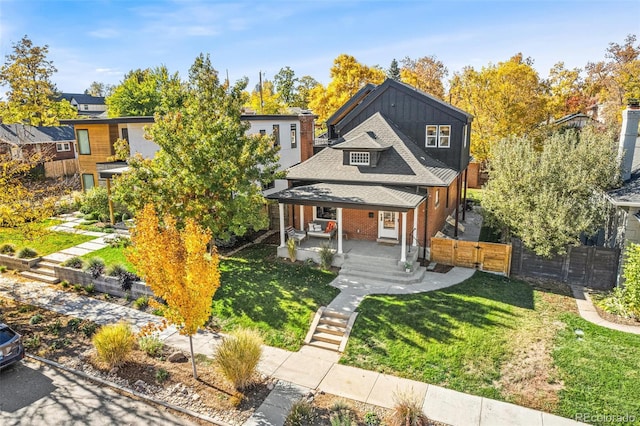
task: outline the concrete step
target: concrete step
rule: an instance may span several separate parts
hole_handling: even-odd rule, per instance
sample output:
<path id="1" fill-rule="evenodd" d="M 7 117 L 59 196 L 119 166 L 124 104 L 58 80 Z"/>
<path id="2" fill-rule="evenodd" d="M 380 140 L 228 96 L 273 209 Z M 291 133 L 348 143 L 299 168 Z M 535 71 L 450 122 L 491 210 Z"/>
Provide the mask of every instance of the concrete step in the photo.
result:
<path id="1" fill-rule="evenodd" d="M 56 277 L 52 277 L 47 275 L 43 275 L 30 271 L 22 271 L 21 275 L 28 278 L 43 282 L 53 284 L 60 282 L 60 280 Z"/>
<path id="2" fill-rule="evenodd" d="M 42 257 L 42 261 L 39 263 L 43 263 L 43 261 L 49 263 L 58 265 L 62 263 L 65 260 L 71 256 L 66 255 L 62 255 L 55 253 L 52 255 L 50 255 Z M 64 260 L 60 260 L 63 258 L 64 256 Z"/>
<path id="3" fill-rule="evenodd" d="M 347 325 L 348 320 L 342 318 L 332 317 L 326 317 L 322 316 L 319 321 L 319 324 L 323 324 L 342 328 L 344 329 Z"/>
<path id="4" fill-rule="evenodd" d="M 333 310 L 325 309 L 323 313 L 322 318 L 330 318 L 343 320 L 347 320 L 350 318 L 350 314 L 347 314 Z"/>
<path id="5" fill-rule="evenodd" d="M 350 275 L 356 275 L 361 273 L 365 273 L 369 276 L 376 277 L 382 276 L 387 277 L 395 277 L 403 279 L 415 273 L 419 273 L 420 266 L 414 265 L 412 272 L 406 272 L 405 269 L 400 270 L 398 266 L 392 269 L 387 269 L 376 267 L 366 268 L 360 267 L 346 266 L 348 267 L 343 266 L 340 271 L 341 274 Z"/>
<path id="6" fill-rule="evenodd" d="M 40 267 L 44 267 L 52 269 L 56 266 L 60 265 L 60 263 L 53 262 L 44 260 L 45 261 L 40 261 L 37 266 Z"/>
<path id="7" fill-rule="evenodd" d="M 38 264 L 38 266 L 31 268 L 31 272 L 34 272 L 41 275 L 45 275 L 49 276 L 54 277 L 56 276 L 55 272 L 52 268 L 39 266 L 42 264 Z"/>
<path id="8" fill-rule="evenodd" d="M 344 327 L 339 327 L 322 323 L 317 326 L 315 331 L 321 333 L 330 334 L 341 337 L 345 335 L 344 334 L 346 330 Z"/>
<path id="9" fill-rule="evenodd" d="M 328 343 L 333 344 L 339 347 L 340 344 L 342 340 L 342 337 L 334 336 L 336 335 L 320 332 L 315 332 L 312 337 L 312 342 L 315 341 L 319 341 Z"/>
<path id="10" fill-rule="evenodd" d="M 339 348 L 339 345 L 334 344 L 321 341 L 311 341 L 308 345 L 328 350 L 335 352 L 337 352 Z"/>
<path id="11" fill-rule="evenodd" d="M 382 274 L 375 272 L 371 272 L 366 270 L 342 269 L 339 274 L 339 278 L 341 278 L 358 281 L 369 281 L 377 283 L 398 284 L 409 284 L 421 282 L 426 272 L 426 268 L 422 267 L 418 267 L 409 273 L 405 272 Z"/>

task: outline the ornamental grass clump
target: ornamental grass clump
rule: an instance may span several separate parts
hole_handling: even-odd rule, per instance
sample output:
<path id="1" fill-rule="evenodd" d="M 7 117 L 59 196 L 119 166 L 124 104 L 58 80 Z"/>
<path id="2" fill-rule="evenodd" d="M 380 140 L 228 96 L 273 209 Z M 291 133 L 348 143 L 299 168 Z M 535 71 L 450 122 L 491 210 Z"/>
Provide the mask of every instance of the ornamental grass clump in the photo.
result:
<path id="1" fill-rule="evenodd" d="M 135 341 L 134 334 L 129 324 L 123 322 L 115 324 L 107 325 L 100 328 L 93 337 L 92 341 L 97 353 L 98 359 L 106 363 L 111 367 L 117 366 L 123 364 L 127 359 L 133 348 Z"/>
<path id="2" fill-rule="evenodd" d="M 408 392 L 402 392 L 394 395 L 394 410 L 389 419 L 389 424 L 392 426 L 428 426 L 428 419 L 424 414 L 422 410 L 422 406 L 415 394 Z"/>
<path id="3" fill-rule="evenodd" d="M 26 247 L 22 249 L 17 253 L 17 257 L 23 259 L 27 259 L 34 258 L 38 256 L 37 252 L 31 248 Z"/>
<path id="4" fill-rule="evenodd" d="M 236 389 L 241 390 L 246 389 L 254 383 L 254 376 L 257 370 L 258 363 L 262 354 L 263 339 L 257 331 L 249 329 L 238 329 L 224 339 L 214 356 L 214 361 L 226 378 L 233 384 Z"/>
<path id="5" fill-rule="evenodd" d="M 86 273 L 87 272 L 95 279 L 99 277 L 104 273 L 105 269 L 105 261 L 98 257 L 93 257 L 88 260 L 85 269 Z"/>

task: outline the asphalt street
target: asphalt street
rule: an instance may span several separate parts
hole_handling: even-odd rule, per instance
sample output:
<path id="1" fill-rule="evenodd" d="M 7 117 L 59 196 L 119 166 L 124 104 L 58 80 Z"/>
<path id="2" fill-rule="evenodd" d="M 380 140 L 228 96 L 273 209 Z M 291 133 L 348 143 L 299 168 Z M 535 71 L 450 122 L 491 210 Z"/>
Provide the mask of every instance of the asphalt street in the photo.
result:
<path id="1" fill-rule="evenodd" d="M 0 372 L 0 422 L 3 426 L 22 425 L 138 425 L 193 425 L 187 419 L 179 417 L 162 409 L 120 394 L 109 388 L 101 386 L 65 371 L 58 370 L 38 362 L 25 359 L 21 362 Z"/>

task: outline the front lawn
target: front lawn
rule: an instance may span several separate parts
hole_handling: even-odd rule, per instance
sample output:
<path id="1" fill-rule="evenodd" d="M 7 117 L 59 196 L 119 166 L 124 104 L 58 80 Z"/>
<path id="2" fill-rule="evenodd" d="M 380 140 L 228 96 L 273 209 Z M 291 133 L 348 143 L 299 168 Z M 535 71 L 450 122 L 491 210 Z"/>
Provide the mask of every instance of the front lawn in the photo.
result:
<path id="1" fill-rule="evenodd" d="M 593 414 L 640 412 L 640 404 L 637 399 L 640 389 L 638 362 L 640 358 L 640 336 L 630 336 L 586 323 L 575 314 L 575 301 L 558 287 L 551 291 L 534 290 L 527 282 L 477 272 L 472 278 L 456 286 L 438 291 L 416 295 L 367 297 L 358 309 L 359 313 L 341 363 L 401 376 L 469 393 L 507 401 L 569 417 L 585 412 Z M 585 331 L 585 339 L 579 342 L 573 333 L 577 327 Z"/>
<path id="2" fill-rule="evenodd" d="M 103 248 L 87 254 L 81 256 L 83 259 L 88 260 L 93 257 L 98 257 L 104 260 L 107 269 L 111 266 L 115 264 L 119 264 L 125 267 L 128 271 L 132 272 L 136 272 L 134 265 L 126 259 L 124 252 L 125 249 L 120 247 L 112 247 L 108 246 Z"/>
<path id="3" fill-rule="evenodd" d="M 0 228 L 0 245 L 7 243 L 14 245 L 17 251 L 25 247 L 29 247 L 37 252 L 39 256 L 47 255 L 95 239 L 95 237 L 77 234 L 47 230 L 46 228 L 61 223 L 58 221 L 46 220 L 31 228 L 34 234 L 31 238 L 26 238 L 23 229 L 5 228 Z"/>
<path id="4" fill-rule="evenodd" d="M 292 264 L 275 258 L 275 246 L 258 245 L 241 251 L 236 256 L 221 260 L 221 285 L 215 294 L 212 306 L 212 315 L 223 331 L 228 331 L 238 326 L 257 328 L 264 332 L 265 344 L 295 351 L 301 347 L 314 314 L 320 306 L 327 305 L 340 291 L 328 285 L 335 277 L 334 273 L 324 272 L 298 263 Z"/>

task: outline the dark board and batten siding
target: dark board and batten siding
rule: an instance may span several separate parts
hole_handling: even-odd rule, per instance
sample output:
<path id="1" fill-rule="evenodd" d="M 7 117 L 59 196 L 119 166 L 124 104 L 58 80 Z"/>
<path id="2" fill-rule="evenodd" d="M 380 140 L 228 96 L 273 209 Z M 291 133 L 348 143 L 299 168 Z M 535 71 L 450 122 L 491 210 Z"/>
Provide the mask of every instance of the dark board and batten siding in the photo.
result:
<path id="1" fill-rule="evenodd" d="M 431 157 L 439 160 L 458 171 L 462 170 L 467 167 L 469 156 L 469 143 L 464 144 L 463 137 L 467 117 L 439 102 L 428 98 L 408 89 L 389 86 L 377 97 L 352 117 L 348 117 L 348 120 L 340 123 L 337 129 L 340 135 L 344 135 L 373 115 L 379 112 L 396 124 L 402 132 L 411 138 Z M 449 148 L 425 148 L 426 125 L 451 125 L 451 139 Z M 470 127 L 467 132 L 467 139 L 470 131 Z"/>
<path id="2" fill-rule="evenodd" d="M 612 289 L 616 284 L 620 253 L 619 249 L 590 246 L 583 246 L 569 247 L 567 252 L 564 256 L 557 255 L 551 258 L 544 258 L 525 248 L 520 240 L 514 240 L 512 244 L 513 248 L 511 270 L 512 274 L 522 276 L 556 280 L 572 284 L 582 285 L 596 289 L 605 290 Z"/>

